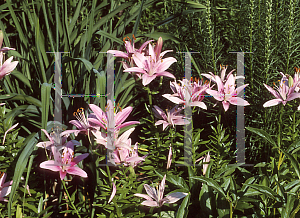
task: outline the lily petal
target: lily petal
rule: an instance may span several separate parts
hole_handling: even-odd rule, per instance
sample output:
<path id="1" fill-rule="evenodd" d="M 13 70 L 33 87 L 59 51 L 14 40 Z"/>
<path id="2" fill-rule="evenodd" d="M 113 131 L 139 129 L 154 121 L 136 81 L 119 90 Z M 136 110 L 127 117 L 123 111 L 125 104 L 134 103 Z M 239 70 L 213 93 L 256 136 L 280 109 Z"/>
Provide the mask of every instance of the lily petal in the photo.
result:
<path id="1" fill-rule="evenodd" d="M 116 186 L 114 182 L 112 182 L 112 187 L 113 185 L 112 192 L 112 193 L 108 202 L 108 204 L 111 202 L 114 197 L 116 193 L 116 189 L 117 191 Z"/>

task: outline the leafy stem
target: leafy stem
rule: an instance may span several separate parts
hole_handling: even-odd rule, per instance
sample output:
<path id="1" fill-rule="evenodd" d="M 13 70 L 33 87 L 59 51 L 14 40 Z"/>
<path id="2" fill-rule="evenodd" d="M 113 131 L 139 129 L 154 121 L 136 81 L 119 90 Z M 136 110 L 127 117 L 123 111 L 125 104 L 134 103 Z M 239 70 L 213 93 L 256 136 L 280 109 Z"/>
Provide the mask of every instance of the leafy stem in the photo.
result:
<path id="1" fill-rule="evenodd" d="M 80 214 L 79 214 L 77 209 L 73 203 L 67 189 L 65 185 L 65 181 L 63 179 L 62 182 L 63 185 L 68 198 L 69 203 L 70 203 L 75 210 L 78 217 L 81 218 Z"/>

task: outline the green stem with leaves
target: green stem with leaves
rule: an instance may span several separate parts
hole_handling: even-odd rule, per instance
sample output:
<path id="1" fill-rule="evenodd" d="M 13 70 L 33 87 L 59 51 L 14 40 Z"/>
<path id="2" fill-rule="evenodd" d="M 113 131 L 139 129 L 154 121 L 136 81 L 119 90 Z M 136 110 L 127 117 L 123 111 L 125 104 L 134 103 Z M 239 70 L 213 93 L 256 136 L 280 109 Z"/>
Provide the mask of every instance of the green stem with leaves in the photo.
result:
<path id="1" fill-rule="evenodd" d="M 152 99 L 152 94 L 150 89 L 147 85 L 145 88 L 146 89 L 148 93 L 149 107 L 149 111 L 148 111 L 150 114 L 152 120 L 154 123 L 154 118 L 152 110 L 153 106 Z"/>
<path id="2" fill-rule="evenodd" d="M 67 189 L 65 185 L 65 181 L 63 179 L 62 182 L 63 185 L 68 198 L 69 203 L 72 205 L 73 209 L 75 209 L 76 213 L 79 218 L 81 218 L 80 214 L 79 214 L 77 209 L 73 203 Z"/>

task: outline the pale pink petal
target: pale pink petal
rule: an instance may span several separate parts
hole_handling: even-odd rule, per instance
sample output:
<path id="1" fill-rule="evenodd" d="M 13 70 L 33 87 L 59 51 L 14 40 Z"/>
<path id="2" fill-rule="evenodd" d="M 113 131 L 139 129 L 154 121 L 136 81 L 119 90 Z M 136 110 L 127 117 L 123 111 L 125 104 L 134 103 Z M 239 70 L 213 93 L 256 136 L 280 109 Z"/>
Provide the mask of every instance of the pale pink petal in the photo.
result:
<path id="1" fill-rule="evenodd" d="M 216 82 L 215 77 L 215 75 L 210 72 L 209 73 L 211 74 L 200 74 L 203 76 L 210 80 L 210 81 L 215 82 Z"/>
<path id="2" fill-rule="evenodd" d="M 151 207 L 158 207 L 159 206 L 157 202 L 155 201 L 144 201 L 140 204 Z"/>
<path id="3" fill-rule="evenodd" d="M 158 201 L 158 197 L 157 194 L 156 189 L 152 187 L 147 184 L 144 184 L 144 187 L 148 195 L 155 200 Z"/>
<path id="4" fill-rule="evenodd" d="M 156 45 L 155 46 L 154 51 L 156 55 L 156 60 L 159 59 L 159 58 L 161 51 L 163 43 L 162 37 L 159 37 L 159 38 Z"/>
<path id="5" fill-rule="evenodd" d="M 66 171 L 60 171 L 60 178 L 62 181 L 65 177 L 67 173 Z"/>
<path id="6" fill-rule="evenodd" d="M 155 60 L 156 54 L 155 54 L 153 46 L 150 44 L 149 45 L 148 51 L 150 58 L 151 56 L 151 59 Z"/>
<path id="7" fill-rule="evenodd" d="M 79 129 L 83 129 L 83 127 L 81 123 L 82 122 L 80 122 L 77 120 L 72 120 L 70 121 L 69 122 L 69 123 L 74 125 Z"/>
<path id="8" fill-rule="evenodd" d="M 84 129 L 80 129 L 78 130 L 68 130 L 64 131 L 64 134 L 69 134 L 74 133 L 75 136 L 79 135 L 77 134 L 83 131 L 87 131 Z"/>
<path id="9" fill-rule="evenodd" d="M 11 186 L 7 187 L 5 187 L 0 190 L 0 197 L 3 197 L 8 195 L 11 191 Z"/>
<path id="10" fill-rule="evenodd" d="M 157 72 L 162 72 L 168 69 L 170 66 L 171 65 L 176 62 L 178 61 L 176 59 L 172 57 L 167 57 L 169 58 L 161 59 L 162 60 L 157 62 L 159 63 L 156 69 Z"/>
<path id="11" fill-rule="evenodd" d="M 224 86 L 222 81 L 219 76 L 215 76 L 215 78 L 218 88 L 218 92 L 220 93 L 224 91 Z"/>
<path id="12" fill-rule="evenodd" d="M 4 62 L 2 66 L 1 68 L 0 66 L 0 76 L 2 76 L 6 74 L 10 74 L 9 73 L 14 70 L 18 63 L 18 61 L 15 61 L 11 62 L 13 58 L 13 56 L 12 56 Z"/>
<path id="13" fill-rule="evenodd" d="M 54 143 L 50 141 L 46 141 L 48 142 L 40 142 L 35 146 L 43 148 L 50 149 L 50 146 Z"/>
<path id="14" fill-rule="evenodd" d="M 172 148 L 173 147 L 169 146 L 169 151 L 167 163 L 167 169 L 169 169 L 171 165 L 172 161 Z"/>
<path id="15" fill-rule="evenodd" d="M 81 177 L 87 178 L 87 173 L 85 171 L 78 167 L 75 166 L 71 166 L 67 169 L 67 173 L 74 175 L 77 175 Z"/>
<path id="16" fill-rule="evenodd" d="M 163 199 L 166 199 L 167 201 L 167 203 L 174 203 L 181 199 L 182 198 L 186 197 L 188 194 L 189 193 L 178 192 L 174 192 L 176 193 L 172 193 L 168 195 Z"/>
<path id="17" fill-rule="evenodd" d="M 133 195 L 135 196 L 144 198 L 149 201 L 153 201 L 153 199 L 147 195 L 145 194 L 144 194 L 137 193 Z"/>
<path id="18" fill-rule="evenodd" d="M 163 178 L 159 187 L 159 197 L 158 195 L 159 199 L 162 199 L 164 194 L 165 187 L 166 173 Z"/>
<path id="19" fill-rule="evenodd" d="M 144 43 L 142 45 L 138 50 L 137 52 L 142 53 L 142 50 L 151 42 L 155 40 L 149 40 Z"/>
<path id="20" fill-rule="evenodd" d="M 126 122 L 116 127 L 115 126 L 115 130 L 117 130 L 123 128 L 127 126 L 138 124 L 140 124 L 140 122 L 138 121 L 130 121 Z"/>
<path id="21" fill-rule="evenodd" d="M 250 84 L 246 84 L 244 85 L 243 85 L 239 87 L 235 90 L 233 94 L 237 95 L 237 94 L 241 93 L 239 92 L 241 91 Z M 232 94 L 232 93 L 231 92 L 231 94 Z"/>
<path id="22" fill-rule="evenodd" d="M 49 161 L 45 161 L 40 164 L 40 168 L 51 170 L 57 172 L 57 171 L 61 171 L 61 169 L 60 165 L 57 165 L 54 160 L 47 160 Z"/>
<path id="23" fill-rule="evenodd" d="M 245 106 L 250 105 L 247 101 L 239 97 L 231 97 L 229 100 L 230 103 L 234 105 L 236 105 Z"/>
<path id="24" fill-rule="evenodd" d="M 135 63 L 138 67 L 139 68 L 143 69 L 144 67 L 145 60 L 146 62 L 147 60 L 147 59 L 143 54 L 139 53 L 134 53 L 132 56 L 133 59 Z"/>
<path id="25" fill-rule="evenodd" d="M 190 123 L 188 120 L 181 118 L 182 119 L 177 119 L 173 120 L 174 125 L 186 125 Z"/>
<path id="26" fill-rule="evenodd" d="M 12 180 L 8 182 L 5 182 L 1 187 L 0 185 L 1 188 L 6 187 L 8 187 L 12 185 L 13 181 Z"/>
<path id="27" fill-rule="evenodd" d="M 7 130 L 4 135 L 3 142 L 3 146 L 4 144 L 7 133 L 16 127 L 19 123 L 18 123 L 14 125 Z"/>
<path id="28" fill-rule="evenodd" d="M 224 99 L 224 95 L 217 91 L 209 89 L 207 89 L 206 92 L 217 100 L 219 101 L 223 101 Z"/>
<path id="29" fill-rule="evenodd" d="M 100 126 L 105 129 L 104 125 L 102 125 L 106 123 L 104 122 L 107 122 L 107 117 L 105 113 L 103 112 L 101 108 L 93 104 L 89 104 L 90 109 L 92 110 L 98 119 L 102 124 Z M 93 119 L 92 118 L 88 118 L 88 121 L 93 121 Z"/>
<path id="30" fill-rule="evenodd" d="M 117 126 L 124 122 L 130 114 L 133 108 L 134 107 L 129 107 L 131 106 L 127 107 L 123 109 L 121 110 L 123 111 L 118 112 L 115 117 L 115 126 Z"/>
<path id="31" fill-rule="evenodd" d="M 52 153 L 54 157 L 54 160 L 56 164 L 54 165 L 58 165 L 61 166 L 62 160 L 61 154 L 60 153 L 56 147 L 54 146 L 52 146 L 51 149 L 52 149 Z"/>
<path id="32" fill-rule="evenodd" d="M 150 82 L 156 78 L 156 75 L 155 74 L 151 76 L 150 76 L 147 74 L 143 74 L 142 79 L 142 84 L 145 86 L 149 84 Z"/>
<path id="33" fill-rule="evenodd" d="M 166 71 L 162 71 L 164 72 L 156 73 L 156 76 L 163 76 L 173 78 L 175 79 L 175 76 L 172 74 Z"/>
<path id="34" fill-rule="evenodd" d="M 207 105 L 206 107 L 205 103 L 197 101 L 193 102 L 189 105 L 192 106 L 197 106 L 203 109 L 207 110 Z"/>
<path id="35" fill-rule="evenodd" d="M 103 123 L 98 120 L 94 118 L 89 118 L 87 119 L 91 126 L 95 126 L 94 125 L 102 127 L 103 129 L 107 129 L 106 128 L 103 124 Z"/>
<path id="36" fill-rule="evenodd" d="M 265 84 L 264 85 L 272 95 L 278 99 L 281 99 L 281 96 L 277 93 L 279 92 L 277 92 L 272 88 L 269 86 Z"/>
<path id="37" fill-rule="evenodd" d="M 116 189 L 117 191 L 116 186 L 114 182 L 112 182 L 113 190 L 112 188 L 112 193 L 108 202 L 108 204 L 111 202 L 114 197 L 116 193 Z"/>
<path id="38" fill-rule="evenodd" d="M 128 157 L 130 158 L 126 158 L 125 161 L 129 163 L 142 162 L 140 161 L 146 160 L 142 157 Z"/>
<path id="39" fill-rule="evenodd" d="M 160 53 L 159 58 L 162 58 L 165 54 L 169 52 L 173 52 L 173 50 L 167 50 L 165 51 Z"/>
<path id="40" fill-rule="evenodd" d="M 172 102 L 176 104 L 182 104 L 185 102 L 183 100 L 177 97 L 175 97 L 170 94 L 163 94 L 165 95 L 161 95 L 166 98 Z"/>
<path id="41" fill-rule="evenodd" d="M 156 117 L 157 118 L 161 118 L 165 120 L 167 119 L 167 117 L 165 113 L 162 109 L 155 105 L 154 104 L 154 109 L 152 109 L 154 113 L 154 114 Z"/>
<path id="42" fill-rule="evenodd" d="M 131 41 L 125 41 L 125 47 L 128 53 L 133 53 L 134 51 L 134 42 L 133 45 L 132 45 Z"/>
<path id="43" fill-rule="evenodd" d="M 281 99 L 273 99 L 271 100 L 270 100 L 264 103 L 263 106 L 264 107 L 268 107 L 277 105 L 283 102 Z"/>
<path id="44" fill-rule="evenodd" d="M 296 99 L 296 98 L 300 98 L 300 93 L 291 93 L 286 100 L 286 101 L 290 101 Z"/>
<path id="45" fill-rule="evenodd" d="M 210 164 L 206 163 L 204 164 L 203 165 L 203 175 L 205 175 L 208 167 L 209 165 Z M 210 162 L 210 152 L 208 152 L 208 153 L 205 157 L 203 161 L 204 162 Z"/>
<path id="46" fill-rule="evenodd" d="M 224 87 L 224 92 L 227 93 L 233 93 L 235 88 L 235 80 L 233 74 L 232 76 L 232 73 L 226 81 Z"/>
<path id="47" fill-rule="evenodd" d="M 228 102 L 223 101 L 222 103 L 225 111 L 226 112 L 229 108 L 230 103 Z"/>
<path id="48" fill-rule="evenodd" d="M 123 133 L 122 134 L 117 140 L 120 141 L 126 141 L 134 130 L 135 130 L 134 126 L 133 128 L 131 128 Z"/>
<path id="49" fill-rule="evenodd" d="M 5 172 L 0 179 L 0 190 L 2 188 L 4 183 L 7 176 L 7 175 Z M 0 33 L 1 33 L 1 32 L 0 31 Z"/>
<path id="50" fill-rule="evenodd" d="M 107 53 L 110 53 L 114 55 L 115 57 L 128 58 L 128 54 L 121 51 L 115 50 L 108 50 Z"/>
<path id="51" fill-rule="evenodd" d="M 126 72 L 134 72 L 141 73 L 145 74 L 147 72 L 141 68 L 135 67 L 130 67 L 132 68 L 128 68 L 123 71 Z"/>

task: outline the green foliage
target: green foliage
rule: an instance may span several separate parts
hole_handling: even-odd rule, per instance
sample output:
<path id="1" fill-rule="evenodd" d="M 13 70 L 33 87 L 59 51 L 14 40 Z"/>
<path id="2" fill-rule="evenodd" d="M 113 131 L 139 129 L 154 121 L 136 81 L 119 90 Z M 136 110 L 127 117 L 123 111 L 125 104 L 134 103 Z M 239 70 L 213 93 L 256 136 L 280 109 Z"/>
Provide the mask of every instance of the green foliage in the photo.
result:
<path id="1" fill-rule="evenodd" d="M 292 75 L 294 67 L 299 67 L 299 1 L 284 0 L 213 1 L 209 0 L 197 1 L 178 0 L 162 1 L 151 0 L 71 1 L 15 1 L 7 0 L 1 4 L 0 27 L 4 33 L 4 45 L 17 49 L 6 53 L 19 61 L 17 68 L 8 76 L 1 80 L 1 102 L 5 102 L 6 106 L 0 106 L 0 133 L 1 144 L 5 132 L 15 124 L 20 124 L 8 133 L 4 144 L 0 146 L 0 171 L 8 173 L 6 181 L 14 180 L 7 204 L 0 204 L 0 216 L 5 217 L 74 217 L 200 217 L 297 217 L 300 206 L 299 188 L 300 170 L 298 161 L 300 145 L 299 132 L 299 113 L 295 112 L 298 105 L 294 102 L 288 102 L 281 113 L 277 106 L 263 109 L 262 104 L 272 97 L 262 84 L 270 85 L 278 80 L 280 71 Z M 213 106 L 215 102 L 208 97 L 204 100 L 208 107 L 207 111 L 193 109 L 192 132 L 185 132 L 181 126 L 169 127 L 163 131 L 161 126 L 156 126 L 151 107 L 155 104 L 164 109 L 174 106 L 161 94 L 171 93 L 168 78 L 155 79 L 146 89 L 136 77 L 123 72 L 123 66 L 115 59 L 114 87 L 107 87 L 107 49 L 124 50 L 122 38 L 126 37 L 133 38 L 132 33 L 136 38 L 137 47 L 147 40 L 162 37 L 164 41 L 163 50 L 174 50 L 168 56 L 175 56 L 178 62 L 168 69 L 180 80 L 184 75 L 185 59 L 180 52 L 191 51 L 200 53 L 192 53 L 192 77 L 201 77 L 201 73 L 210 71 L 217 72 L 219 64 L 226 64 L 233 69 L 237 67 L 236 54 L 228 53 L 235 51 L 252 52 L 245 54 L 245 66 L 246 100 L 251 104 L 245 108 L 246 132 L 246 163 L 254 163 L 254 168 L 235 163 L 235 107 L 231 107 L 226 113 L 221 113 L 222 105 Z M 61 68 L 62 72 L 61 78 L 63 121 L 64 127 L 70 129 L 73 112 L 82 106 L 85 110 L 91 102 L 105 109 L 107 95 L 113 90 L 116 103 L 122 108 L 131 105 L 135 107 L 128 119 L 140 121 L 132 137 L 133 142 L 139 142 L 139 155 L 148 155 L 144 163 L 134 169 L 126 167 L 107 167 L 106 162 L 106 150 L 91 142 L 94 138 L 87 138 L 80 135 L 75 138 L 82 144 L 76 147 L 76 153 L 89 153 L 89 157 L 78 165 L 89 173 L 86 180 L 68 177 L 65 190 L 59 178 L 48 172 L 40 171 L 39 165 L 49 153 L 35 147 L 38 142 L 47 140 L 44 134 L 40 134 L 40 129 L 45 129 L 50 133 L 53 126 L 55 87 L 54 76 L 55 68 Z M 141 206 L 142 199 L 135 197 L 135 193 L 145 193 L 144 184 L 158 183 L 167 173 L 165 193 L 180 192 L 189 193 L 186 197 L 173 204 L 166 204 L 160 209 Z M 186 145 L 183 140 L 187 136 L 191 138 L 191 167 L 185 160 Z M 202 169 L 205 163 L 201 158 L 209 152 L 211 157 L 205 176 Z M 171 169 L 166 169 L 169 145 L 173 150 Z M 118 191 L 112 201 L 108 203 L 115 182 Z M 58 57 L 61 57 L 61 66 L 57 66 Z M 61 52 L 57 57 L 53 52 Z M 30 194 L 26 191 L 29 184 Z M 83 97 L 71 97 L 77 94 Z"/>

